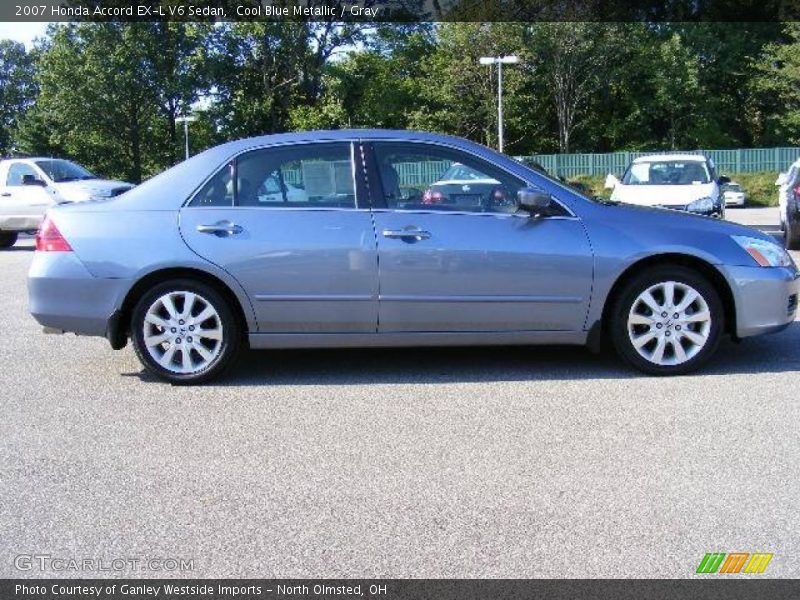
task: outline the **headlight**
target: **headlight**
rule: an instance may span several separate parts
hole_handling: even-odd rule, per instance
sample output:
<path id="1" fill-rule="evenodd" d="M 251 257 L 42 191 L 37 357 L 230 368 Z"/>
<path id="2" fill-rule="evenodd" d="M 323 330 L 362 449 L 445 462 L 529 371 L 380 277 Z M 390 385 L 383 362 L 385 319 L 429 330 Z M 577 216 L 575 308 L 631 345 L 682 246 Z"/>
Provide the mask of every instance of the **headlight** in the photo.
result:
<path id="1" fill-rule="evenodd" d="M 709 197 L 705 197 L 694 201 L 687 205 L 686 210 L 693 212 L 710 212 L 714 210 L 714 204 L 713 200 Z"/>
<path id="2" fill-rule="evenodd" d="M 775 243 L 757 238 L 733 235 L 732 239 L 741 247 L 762 267 L 788 267 L 793 265 L 793 261 L 785 249 Z"/>

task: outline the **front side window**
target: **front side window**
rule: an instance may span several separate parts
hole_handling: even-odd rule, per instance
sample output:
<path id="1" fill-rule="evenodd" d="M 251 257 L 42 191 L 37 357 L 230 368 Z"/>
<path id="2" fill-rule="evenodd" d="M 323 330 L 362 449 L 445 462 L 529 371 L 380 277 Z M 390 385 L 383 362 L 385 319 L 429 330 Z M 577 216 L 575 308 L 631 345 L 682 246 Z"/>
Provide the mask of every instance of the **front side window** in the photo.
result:
<path id="1" fill-rule="evenodd" d="M 13 163 L 10 167 L 7 175 L 6 186 L 23 186 L 23 178 L 26 176 L 30 176 L 36 179 L 41 179 L 34 168 L 24 163 Z"/>
<path id="2" fill-rule="evenodd" d="M 425 144 L 388 142 L 375 144 L 375 157 L 387 207 L 395 209 L 449 211 L 487 213 L 513 213 L 517 211 L 516 197 L 518 190 L 526 186 L 524 181 L 486 162 L 459 151 Z"/>
<path id="3" fill-rule="evenodd" d="M 691 160 L 685 161 L 647 161 L 633 163 L 626 172 L 621 183 L 625 185 L 679 185 L 706 184 L 711 181 L 711 173 L 704 162 Z"/>
<path id="4" fill-rule="evenodd" d="M 196 194 L 189 205 L 198 207 L 235 206 L 274 208 L 354 208 L 356 204 L 353 163 L 350 143 L 334 143 L 330 144 L 310 144 L 262 149 L 246 152 L 220 169 Z"/>

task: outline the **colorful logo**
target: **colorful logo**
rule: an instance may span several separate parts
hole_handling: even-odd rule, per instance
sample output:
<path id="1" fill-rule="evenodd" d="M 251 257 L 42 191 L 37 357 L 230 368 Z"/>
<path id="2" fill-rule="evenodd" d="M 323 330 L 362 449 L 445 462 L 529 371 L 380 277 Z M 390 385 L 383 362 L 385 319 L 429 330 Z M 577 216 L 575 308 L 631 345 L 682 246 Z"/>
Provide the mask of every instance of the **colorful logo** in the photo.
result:
<path id="1" fill-rule="evenodd" d="M 718 573 L 723 574 L 746 573 L 763 573 L 774 555 L 771 553 L 706 553 L 702 560 L 697 568 L 696 573 L 709 574 Z"/>

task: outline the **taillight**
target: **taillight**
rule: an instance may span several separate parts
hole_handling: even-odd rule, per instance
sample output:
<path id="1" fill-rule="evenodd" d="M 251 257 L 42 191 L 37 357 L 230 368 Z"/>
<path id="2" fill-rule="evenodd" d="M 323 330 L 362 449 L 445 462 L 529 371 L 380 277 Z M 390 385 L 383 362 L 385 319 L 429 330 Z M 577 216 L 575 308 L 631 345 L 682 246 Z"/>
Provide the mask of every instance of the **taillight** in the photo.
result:
<path id="1" fill-rule="evenodd" d="M 36 235 L 36 250 L 44 252 L 71 252 L 72 248 L 60 232 L 53 221 L 48 217 L 46 217 Z"/>
<path id="2" fill-rule="evenodd" d="M 424 193 L 422 199 L 422 204 L 433 204 L 441 202 L 443 197 L 441 191 L 428 189 Z"/>
<path id="3" fill-rule="evenodd" d="M 800 184 L 798 184 L 793 190 L 794 194 L 799 198 L 800 198 Z"/>

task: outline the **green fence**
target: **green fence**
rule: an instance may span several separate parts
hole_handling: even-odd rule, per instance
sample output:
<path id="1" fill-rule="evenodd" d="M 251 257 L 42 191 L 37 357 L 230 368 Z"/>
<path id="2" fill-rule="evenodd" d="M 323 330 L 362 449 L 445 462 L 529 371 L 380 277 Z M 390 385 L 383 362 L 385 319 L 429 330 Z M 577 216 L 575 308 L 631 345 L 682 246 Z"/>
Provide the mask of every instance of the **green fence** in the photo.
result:
<path id="1" fill-rule="evenodd" d="M 800 147 L 777 147 L 775 148 L 717 150 L 668 151 L 658 152 L 622 152 L 595 154 L 544 154 L 528 156 L 522 159 L 536 161 L 552 174 L 567 177 L 579 175 L 605 175 L 610 173 L 620 176 L 633 158 L 650 154 L 664 154 L 678 152 L 696 154 L 704 154 L 713 160 L 720 174 L 754 172 L 764 171 L 777 173 L 786 170 L 792 162 L 800 158 Z"/>

